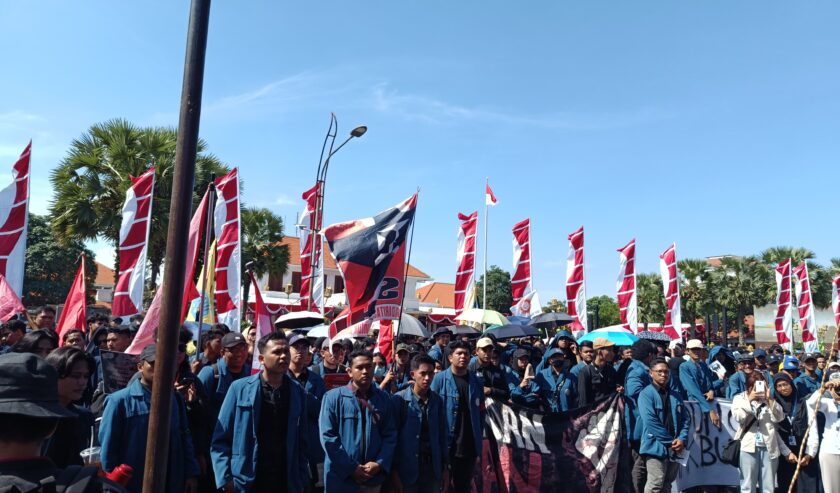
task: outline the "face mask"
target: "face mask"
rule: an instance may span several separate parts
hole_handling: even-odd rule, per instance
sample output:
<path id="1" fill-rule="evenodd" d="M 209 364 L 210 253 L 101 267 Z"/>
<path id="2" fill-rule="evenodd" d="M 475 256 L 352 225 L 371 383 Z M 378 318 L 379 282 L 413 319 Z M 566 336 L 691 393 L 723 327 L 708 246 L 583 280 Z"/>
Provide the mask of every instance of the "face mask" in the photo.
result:
<path id="1" fill-rule="evenodd" d="M 563 360 L 557 359 L 558 360 L 554 360 L 551 362 L 551 366 L 557 369 L 561 368 L 563 365 Z"/>
<path id="2" fill-rule="evenodd" d="M 387 372 L 387 368 L 384 366 L 380 366 L 382 367 L 376 367 L 374 370 L 374 377 L 383 377 L 385 376 Z"/>

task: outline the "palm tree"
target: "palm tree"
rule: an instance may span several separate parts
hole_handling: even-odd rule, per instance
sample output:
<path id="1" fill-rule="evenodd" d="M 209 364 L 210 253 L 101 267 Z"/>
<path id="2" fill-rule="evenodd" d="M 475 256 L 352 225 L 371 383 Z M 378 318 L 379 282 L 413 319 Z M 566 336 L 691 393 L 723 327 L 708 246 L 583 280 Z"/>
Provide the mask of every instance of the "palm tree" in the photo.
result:
<path id="1" fill-rule="evenodd" d="M 829 261 L 831 262 L 830 271 L 833 275 L 840 275 L 840 258 L 833 258 Z"/>
<path id="2" fill-rule="evenodd" d="M 639 321 L 643 323 L 646 331 L 649 322 L 660 323 L 665 319 L 666 305 L 661 278 L 659 274 L 637 274 L 636 280 L 637 296 L 637 305 Z"/>
<path id="3" fill-rule="evenodd" d="M 696 328 L 695 321 L 697 317 L 708 311 L 711 301 L 709 286 L 709 272 L 711 268 L 707 260 L 697 259 L 685 259 L 678 262 L 678 271 L 681 277 L 680 294 L 683 319 L 688 318 L 690 325 L 690 334 L 694 339 Z"/>
<path id="4" fill-rule="evenodd" d="M 767 264 L 774 265 L 790 257 L 793 268 L 805 261 L 808 269 L 814 306 L 818 308 L 828 308 L 831 303 L 831 272 L 819 264 L 810 260 L 817 256 L 814 252 L 805 248 L 797 247 L 773 247 L 761 253 L 762 260 Z M 840 259 L 832 259 L 832 269 L 840 267 Z M 771 292 L 775 292 L 775 285 L 771 285 Z"/>
<path id="5" fill-rule="evenodd" d="M 733 308 L 737 310 L 737 316 L 736 320 L 740 346 L 745 343 L 743 321 L 746 315 L 753 311 L 753 307 L 757 305 L 762 306 L 769 301 L 767 295 L 771 284 L 768 267 L 757 257 L 729 257 L 721 259 L 721 265 L 712 271 L 710 277 L 714 292 L 714 299 L 717 305 L 725 308 Z M 724 332 L 728 331 L 729 327 L 725 327 Z"/>
<path id="6" fill-rule="evenodd" d="M 244 299 L 247 303 L 251 284 L 248 277 L 245 273 L 245 266 L 250 263 L 256 278 L 260 278 L 266 274 L 274 274 L 282 276 L 286 271 L 289 259 L 288 245 L 277 245 L 283 239 L 283 219 L 265 208 L 246 208 L 241 211 L 241 226 L 242 258 L 243 272 L 242 279 L 244 290 Z"/>
<path id="7" fill-rule="evenodd" d="M 165 253 L 177 134 L 176 128 L 139 127 L 123 119 L 114 119 L 95 125 L 73 142 L 65 158 L 51 173 L 50 180 L 56 193 L 50 205 L 51 226 L 57 238 L 63 245 L 75 240 L 84 241 L 100 238 L 110 241 L 117 251 L 122 207 L 126 191 L 131 183 L 128 175 L 138 176 L 153 164 L 157 167 L 150 236 L 148 246 L 148 261 L 151 268 L 150 286 L 154 286 Z M 201 139 L 197 148 L 195 183 L 193 190 L 193 206 L 198 204 L 212 175 L 220 176 L 230 171 L 218 158 L 205 152 L 207 144 Z M 115 279 L 119 274 L 119 257 L 115 261 Z"/>
<path id="8" fill-rule="evenodd" d="M 777 265 L 788 258 L 790 258 L 794 267 L 802 262 L 817 257 L 813 251 L 800 247 L 789 247 L 781 246 L 779 247 L 773 247 L 763 251 L 760 255 L 761 259 L 765 264 L 772 265 Z"/>

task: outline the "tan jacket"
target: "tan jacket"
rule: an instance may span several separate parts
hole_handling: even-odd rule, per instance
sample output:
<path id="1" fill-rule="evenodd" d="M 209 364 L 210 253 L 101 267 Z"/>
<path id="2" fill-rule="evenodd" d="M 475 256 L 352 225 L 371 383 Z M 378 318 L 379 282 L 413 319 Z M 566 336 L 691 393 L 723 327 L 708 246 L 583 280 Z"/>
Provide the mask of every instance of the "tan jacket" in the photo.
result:
<path id="1" fill-rule="evenodd" d="M 780 453 L 785 456 L 789 455 L 791 452 L 787 445 L 777 432 L 776 424 L 785 418 L 784 413 L 780 405 L 775 400 L 765 402 L 759 413 L 760 418 L 756 420 L 749 430 L 744 433 L 741 442 L 741 451 L 754 454 L 756 447 L 756 433 L 760 432 L 771 459 L 779 458 Z M 749 418 L 756 416 L 745 391 L 733 397 L 731 411 L 739 425 L 743 426 Z"/>

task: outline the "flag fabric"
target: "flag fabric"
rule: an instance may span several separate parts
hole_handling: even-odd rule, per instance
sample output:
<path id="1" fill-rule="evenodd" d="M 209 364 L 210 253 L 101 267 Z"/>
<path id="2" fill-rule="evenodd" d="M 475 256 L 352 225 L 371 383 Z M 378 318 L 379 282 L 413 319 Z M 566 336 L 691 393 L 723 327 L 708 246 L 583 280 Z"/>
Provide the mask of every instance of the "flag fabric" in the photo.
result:
<path id="1" fill-rule="evenodd" d="M 17 314 L 27 311 L 26 310 L 20 299 L 2 274 L 0 274 L 0 323 L 8 321 Z"/>
<path id="2" fill-rule="evenodd" d="M 388 364 L 390 364 L 394 362 L 392 347 L 393 347 L 394 335 L 393 326 L 394 322 L 391 320 L 382 320 L 375 323 L 379 324 L 379 328 L 376 348 L 376 352 L 382 354 Z"/>
<path id="3" fill-rule="evenodd" d="M 542 313 L 538 295 L 533 287 L 532 280 L 530 239 L 530 220 L 526 219 L 514 225 L 513 230 L 513 276 L 511 280 L 511 288 L 513 305 L 510 309 L 513 316 L 532 317 Z"/>
<path id="4" fill-rule="evenodd" d="M 150 230 L 155 173 L 155 167 L 153 166 L 136 178 L 129 175 L 132 185 L 126 192 L 126 197 L 122 210 L 122 221 L 119 240 L 119 275 L 113 296 L 112 315 L 128 318 L 141 312 L 145 279 L 148 237 Z"/>
<path id="5" fill-rule="evenodd" d="M 795 268 L 792 273 L 796 280 L 795 287 L 795 291 L 797 298 L 797 304 L 802 334 L 803 345 L 806 352 L 815 352 L 819 350 L 816 329 L 816 324 L 814 311 L 811 294 L 810 282 L 807 264 L 803 261 L 800 265 Z"/>
<path id="6" fill-rule="evenodd" d="M 198 292 L 194 283 L 193 279 L 198 253 L 199 242 L 204 232 L 205 221 L 208 207 L 208 193 L 205 193 L 191 220 L 188 237 L 186 267 L 184 274 L 184 291 L 182 295 L 182 321 L 186 318 L 190 302 L 198 296 Z M 159 287 L 133 340 L 125 352 L 131 354 L 139 355 L 146 346 L 155 342 L 155 333 L 159 325 L 161 298 L 162 291 Z"/>
<path id="7" fill-rule="evenodd" d="M 331 322 L 329 328 L 329 338 L 334 338 L 341 332 L 349 327 L 355 327 L 354 330 L 359 331 L 363 331 L 363 336 L 367 335 L 372 321 L 364 316 L 363 310 L 358 308 L 353 312 L 350 306 L 345 306 Z M 363 328 L 362 324 L 365 324 Z"/>
<path id="8" fill-rule="evenodd" d="M 332 225 L 323 230 L 331 252 L 344 278 L 348 305 L 352 313 L 361 311 L 363 317 L 370 320 L 399 319 L 402 299 L 404 292 L 405 258 L 406 240 L 416 211 L 417 193 L 395 206 L 372 217 Z"/>
<path id="9" fill-rule="evenodd" d="M 838 338 L 840 338 L 840 274 L 832 279 L 832 308 L 834 316 L 836 331 Z"/>
<path id="10" fill-rule="evenodd" d="M 494 206 L 497 204 L 497 200 L 492 190 L 489 185 L 489 181 L 487 184 L 486 182 L 485 200 L 485 204 L 488 206 Z"/>
<path id="11" fill-rule="evenodd" d="M 259 287 L 258 283 L 252 271 L 248 272 L 256 300 L 255 313 L 256 341 L 258 341 L 272 332 L 271 316 L 263 299 Z M 254 350 L 251 369 L 251 375 L 260 372 L 259 351 Z"/>
<path id="12" fill-rule="evenodd" d="M 474 212 L 468 216 L 460 213 L 457 218 L 461 221 L 458 232 L 457 252 L 456 256 L 457 268 L 455 279 L 454 298 L 454 307 L 456 316 L 460 315 L 465 308 L 472 308 L 475 303 L 475 276 L 476 238 L 478 213 Z"/>
<path id="13" fill-rule="evenodd" d="M 791 310 L 792 297 L 791 299 L 792 278 L 791 259 L 786 259 L 776 267 L 775 272 L 777 291 L 776 303 L 777 307 L 775 322 L 775 329 L 778 343 L 792 353 L 793 347 L 793 322 Z"/>
<path id="14" fill-rule="evenodd" d="M 215 293 L 215 301 L 218 321 L 228 326 L 230 330 L 236 332 L 240 332 L 241 280 L 241 231 L 238 168 L 234 168 L 231 172 L 215 181 L 215 186 L 218 194 L 214 213 L 214 229 L 216 240 Z"/>
<path id="15" fill-rule="evenodd" d="M 666 305 L 665 321 L 662 328 L 664 333 L 670 337 L 672 343 L 682 339 L 682 332 L 681 309 L 676 251 L 675 243 L 673 244 L 660 255 L 660 272 L 663 284 L 663 292 L 665 297 Z"/>
<path id="16" fill-rule="evenodd" d="M 567 263 L 566 291 L 567 297 L 567 313 L 574 319 L 570 327 L 577 339 L 588 331 L 584 262 L 584 229 L 582 225 L 578 230 L 568 236 L 569 244 Z"/>
<path id="17" fill-rule="evenodd" d="M 216 251 L 216 242 L 214 239 L 210 245 L 206 260 L 206 268 L 202 267 L 196 284 L 201 289 L 196 293 L 197 297 L 191 300 L 189 310 L 185 321 L 198 321 L 199 311 L 201 312 L 202 322 L 208 324 L 217 324 L 215 304 L 214 302 L 215 294 L 215 281 Z M 199 306 L 201 302 L 202 294 L 204 294 L 203 308 L 199 310 Z"/>
<path id="18" fill-rule="evenodd" d="M 316 211 L 321 182 L 317 182 L 315 186 L 303 193 L 302 198 L 305 202 L 305 209 L 300 218 L 301 229 L 300 246 L 301 277 L 300 292 L 300 305 L 310 311 L 323 313 L 323 254 L 323 236 L 319 233 L 316 239 L 312 232 L 320 229 L 320 225 L 316 223 Z M 312 290 L 312 302 L 310 305 L 310 284 L 314 278 Z M 312 255 L 316 256 L 313 274 Z M 322 223 L 324 218 L 319 218 L 318 223 Z"/>
<path id="19" fill-rule="evenodd" d="M 625 246 L 617 250 L 620 255 L 620 267 L 618 277 L 616 284 L 620 320 L 622 327 L 634 334 L 638 332 L 638 320 L 637 299 L 635 265 L 635 238 Z"/>
<path id="20" fill-rule="evenodd" d="M 73 329 L 77 329 L 87 332 L 86 313 L 85 260 L 82 255 L 76 275 L 69 291 L 62 311 L 59 319 L 56 325 L 56 331 L 58 335 L 59 345 L 62 345 L 62 336 L 65 331 Z"/>
<path id="21" fill-rule="evenodd" d="M 3 275 L 16 294 L 19 299 L 23 296 L 22 292 L 25 267 L 25 254 L 28 225 L 28 209 L 30 192 L 29 187 L 31 147 L 31 140 L 12 168 L 12 182 L 0 191 L 0 275 Z"/>

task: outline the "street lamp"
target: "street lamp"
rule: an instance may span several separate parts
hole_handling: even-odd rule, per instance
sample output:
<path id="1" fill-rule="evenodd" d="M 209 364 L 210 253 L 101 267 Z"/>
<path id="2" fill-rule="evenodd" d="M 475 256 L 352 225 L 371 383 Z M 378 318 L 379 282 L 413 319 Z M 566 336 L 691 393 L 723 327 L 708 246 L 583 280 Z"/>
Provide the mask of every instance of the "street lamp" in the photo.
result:
<path id="1" fill-rule="evenodd" d="M 325 183 L 331 158 L 352 139 L 362 137 L 367 131 L 367 127 L 363 125 L 353 129 L 348 137 L 339 146 L 334 148 L 334 144 L 337 133 L 337 119 L 334 113 L 331 113 L 330 124 L 323 144 L 316 176 L 316 196 L 313 227 L 310 233 L 313 239 L 313 246 L 310 258 L 309 304 L 308 309 L 312 311 L 313 303 L 314 275 L 322 246 L 320 235 L 322 224 Z M 329 142 L 329 151 L 326 150 Z"/>

